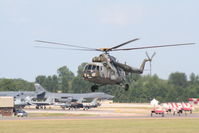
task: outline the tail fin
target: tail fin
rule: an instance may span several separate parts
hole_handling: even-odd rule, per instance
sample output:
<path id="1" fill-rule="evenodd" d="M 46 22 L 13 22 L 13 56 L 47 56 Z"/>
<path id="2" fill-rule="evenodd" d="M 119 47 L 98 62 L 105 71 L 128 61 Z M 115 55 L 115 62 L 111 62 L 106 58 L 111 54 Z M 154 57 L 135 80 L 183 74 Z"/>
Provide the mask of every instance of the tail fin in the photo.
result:
<path id="1" fill-rule="evenodd" d="M 39 94 L 41 94 L 48 91 L 44 89 L 40 84 L 36 83 L 34 84 L 36 85 L 34 85 L 36 89 L 36 93 Z"/>
<path id="2" fill-rule="evenodd" d="M 54 102 L 54 98 L 50 97 L 48 97 L 45 101 L 46 103 L 53 104 Z"/>
<path id="3" fill-rule="evenodd" d="M 77 100 L 77 103 L 81 103 L 85 100 L 82 98 L 81 98 Z"/>
<path id="4" fill-rule="evenodd" d="M 91 103 L 91 105 L 98 106 L 100 104 L 97 102 L 98 98 L 97 98 L 93 99 L 93 101 Z"/>

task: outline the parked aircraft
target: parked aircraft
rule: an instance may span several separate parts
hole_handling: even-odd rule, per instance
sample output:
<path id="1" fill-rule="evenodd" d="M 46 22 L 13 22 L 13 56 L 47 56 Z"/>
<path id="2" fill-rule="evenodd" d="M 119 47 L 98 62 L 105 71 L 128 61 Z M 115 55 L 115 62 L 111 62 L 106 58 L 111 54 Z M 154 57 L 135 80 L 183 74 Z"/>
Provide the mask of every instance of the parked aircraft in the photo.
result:
<path id="1" fill-rule="evenodd" d="M 61 105 L 60 106 L 61 108 L 65 110 L 67 108 L 70 110 L 74 109 L 83 108 L 83 100 L 85 99 L 82 98 L 76 101 L 72 101 L 63 103 L 60 104 L 61 103 L 57 103 Z"/>
<path id="2" fill-rule="evenodd" d="M 41 92 L 45 92 L 44 95 L 45 95 L 44 98 L 48 98 L 49 97 L 54 98 L 55 102 L 57 99 L 57 102 L 61 102 L 76 101 L 80 99 L 91 98 L 107 99 L 111 99 L 115 96 L 112 96 L 108 94 L 102 92 L 88 93 L 81 93 L 77 94 L 71 93 L 56 93 L 50 92 L 46 90 L 39 84 L 35 84 L 35 88 L 38 90 L 43 91 Z"/>
<path id="3" fill-rule="evenodd" d="M 31 100 L 32 98 L 28 96 L 29 97 L 24 98 L 26 99 L 16 98 L 14 100 L 14 107 L 17 108 L 24 108 L 26 106 L 31 105 Z"/>
<path id="4" fill-rule="evenodd" d="M 78 109 L 82 108 L 83 110 L 87 110 L 91 108 L 95 108 L 101 105 L 98 101 L 97 102 L 98 98 L 94 98 L 90 103 L 85 103 L 84 104 L 83 99 L 78 100 L 77 102 L 66 103 L 62 103 L 59 105 L 63 108 L 61 109 L 65 109 L 68 108 L 69 110 L 74 109 Z"/>
<path id="5" fill-rule="evenodd" d="M 50 97 L 48 98 L 44 101 L 31 101 L 30 104 L 32 105 L 36 105 L 36 109 L 42 108 L 40 109 L 46 109 L 46 106 L 49 105 L 54 105 L 54 99 L 53 99 Z"/>
<path id="6" fill-rule="evenodd" d="M 101 105 L 97 100 L 98 100 L 98 98 L 94 98 L 96 99 L 92 99 L 94 100 L 90 103 L 83 103 L 83 110 L 87 110 L 91 108 L 95 108 Z"/>
<path id="7" fill-rule="evenodd" d="M 42 92 L 44 92 L 43 95 L 43 99 L 47 99 L 46 100 L 42 105 L 42 102 L 38 102 L 37 107 L 37 108 L 41 107 L 45 108 L 46 103 L 48 103 L 48 105 L 52 104 L 59 105 L 62 107 L 70 107 L 74 108 L 78 106 L 83 106 L 82 103 L 83 100 L 88 99 L 96 99 L 94 98 L 103 99 L 111 99 L 115 96 L 112 96 L 108 94 L 102 92 L 86 93 L 79 94 L 69 93 L 56 93 L 50 92 L 44 89 L 40 84 L 36 83 L 35 86 L 36 90 L 38 90 Z M 35 103 L 37 103 L 36 101 Z M 34 105 L 34 102 L 33 103 Z"/>

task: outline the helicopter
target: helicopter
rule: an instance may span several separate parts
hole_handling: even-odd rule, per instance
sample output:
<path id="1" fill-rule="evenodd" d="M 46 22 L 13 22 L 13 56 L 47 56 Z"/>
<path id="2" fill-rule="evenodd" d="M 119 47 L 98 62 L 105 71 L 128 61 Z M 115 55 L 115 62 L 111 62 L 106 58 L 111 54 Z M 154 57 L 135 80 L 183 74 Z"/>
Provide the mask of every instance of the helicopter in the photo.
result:
<path id="1" fill-rule="evenodd" d="M 154 56 L 155 56 L 155 52 L 150 58 L 147 52 L 146 55 L 148 56 L 143 61 L 140 66 L 140 68 L 135 68 L 130 66 L 125 63 L 125 64 L 121 63 L 114 57 L 109 54 L 110 52 L 115 51 L 124 51 L 133 50 L 146 49 L 155 48 L 166 47 L 179 46 L 188 45 L 192 45 L 195 43 L 187 43 L 177 44 L 165 45 L 147 46 L 143 47 L 125 48 L 119 48 L 121 47 L 132 42 L 139 40 L 139 38 L 136 38 L 120 44 L 110 48 L 92 48 L 75 45 L 73 45 L 62 43 L 52 42 L 39 40 L 35 40 L 36 42 L 52 44 L 65 46 L 68 47 L 72 47 L 68 49 L 62 48 L 53 48 L 51 49 L 60 49 L 71 50 L 92 51 L 98 51 L 103 53 L 96 57 L 92 57 L 92 62 L 85 65 L 82 75 L 84 79 L 95 84 L 91 86 L 91 91 L 94 92 L 101 86 L 106 85 L 118 85 L 122 86 L 125 90 L 126 92 L 129 88 L 129 85 L 126 80 L 127 75 L 130 73 L 134 73 L 141 74 L 143 73 L 146 62 L 151 62 Z M 44 48 L 50 48 L 52 47 L 49 47 L 37 46 L 35 47 Z"/>

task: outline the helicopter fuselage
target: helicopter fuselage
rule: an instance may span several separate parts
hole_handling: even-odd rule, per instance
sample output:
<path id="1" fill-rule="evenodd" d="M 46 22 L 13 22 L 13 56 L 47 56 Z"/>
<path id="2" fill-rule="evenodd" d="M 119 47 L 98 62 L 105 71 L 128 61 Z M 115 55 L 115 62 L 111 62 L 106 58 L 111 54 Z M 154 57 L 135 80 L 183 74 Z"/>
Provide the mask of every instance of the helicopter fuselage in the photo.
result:
<path id="1" fill-rule="evenodd" d="M 98 85 L 115 85 L 115 84 L 123 86 L 127 91 L 129 86 L 130 85 L 126 84 L 126 75 L 129 73 L 136 73 L 140 74 L 143 73 L 144 67 L 146 62 L 152 60 L 150 59 L 145 59 L 141 65 L 139 69 L 138 68 L 134 68 L 128 65 L 124 64 L 118 62 L 115 57 L 111 56 L 107 53 L 105 53 L 98 56 L 99 57 L 95 57 L 92 59 L 92 63 L 90 63 L 86 64 L 83 73 L 83 78 L 86 80 L 96 84 L 91 87 L 92 92 L 93 91 L 95 91 L 98 87 Z"/>

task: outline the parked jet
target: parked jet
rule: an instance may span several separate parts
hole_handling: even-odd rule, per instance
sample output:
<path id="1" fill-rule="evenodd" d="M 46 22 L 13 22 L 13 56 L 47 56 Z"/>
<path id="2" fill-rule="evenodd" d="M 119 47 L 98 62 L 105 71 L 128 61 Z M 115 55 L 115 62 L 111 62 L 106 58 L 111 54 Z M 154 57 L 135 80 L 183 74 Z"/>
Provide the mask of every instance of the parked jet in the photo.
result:
<path id="1" fill-rule="evenodd" d="M 82 93 L 78 94 L 70 93 L 56 93 L 50 92 L 46 90 L 39 84 L 35 84 L 35 88 L 40 91 L 44 92 L 44 98 L 49 98 L 49 97 L 54 99 L 56 103 L 57 102 L 63 102 L 78 101 L 80 99 L 90 98 L 91 99 L 97 98 L 100 99 L 111 99 L 115 96 L 112 96 L 108 94 L 102 92 L 88 93 Z"/>
<path id="2" fill-rule="evenodd" d="M 17 98 L 14 99 L 14 107 L 17 108 L 24 108 L 26 106 L 31 105 L 31 99 L 33 98 L 27 97 L 25 99 Z"/>
<path id="3" fill-rule="evenodd" d="M 61 106 L 62 108 L 63 109 L 68 108 L 69 110 L 74 109 L 83 108 L 83 103 L 82 103 L 84 99 L 82 98 L 77 101 L 74 101 L 66 103 L 64 103 L 66 104 Z"/>
<path id="4" fill-rule="evenodd" d="M 36 109 L 42 108 L 40 109 L 46 109 L 46 106 L 49 105 L 54 105 L 54 99 L 53 99 L 50 97 L 49 97 L 44 101 L 31 101 L 31 105 L 36 105 Z"/>
<path id="5" fill-rule="evenodd" d="M 92 99 L 94 100 L 90 103 L 83 103 L 83 110 L 87 110 L 91 108 L 95 108 L 101 105 L 97 100 L 98 100 L 98 98 L 94 98 L 96 99 Z"/>
<path id="6" fill-rule="evenodd" d="M 91 108 L 95 108 L 101 105 L 101 104 L 97 102 L 98 98 L 93 99 L 90 103 L 83 103 L 83 99 L 81 99 L 76 102 L 64 103 L 58 104 L 56 105 L 60 105 L 62 109 L 64 109 L 68 108 L 69 110 L 74 109 L 78 109 L 82 108 L 83 110 L 87 110 Z"/>

